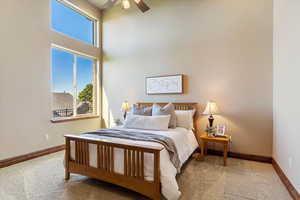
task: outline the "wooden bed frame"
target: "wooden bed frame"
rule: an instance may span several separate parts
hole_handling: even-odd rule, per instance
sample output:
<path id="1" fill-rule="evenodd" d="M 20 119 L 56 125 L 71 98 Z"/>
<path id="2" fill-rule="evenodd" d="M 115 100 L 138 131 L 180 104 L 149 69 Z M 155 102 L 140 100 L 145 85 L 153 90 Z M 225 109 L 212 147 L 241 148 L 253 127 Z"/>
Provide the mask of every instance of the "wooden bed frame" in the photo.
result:
<path id="1" fill-rule="evenodd" d="M 78 174 L 94 178 L 130 189 L 146 196 L 154 200 L 158 200 L 161 199 L 160 177 L 160 152 L 163 148 L 135 145 L 129 145 L 99 140 L 85 138 L 80 136 L 66 135 L 65 138 L 66 143 L 65 160 L 65 179 L 69 181 L 70 173 Z M 153 181 L 146 180 L 144 174 L 144 152 L 153 154 L 154 158 L 154 176 Z M 114 172 L 114 148 L 119 148 L 124 150 L 124 174 L 121 174 Z M 89 166 L 89 144 L 97 145 L 97 168 Z M 197 103 L 174 103 L 176 110 L 188 110 L 197 109 Z M 71 159 L 71 142 L 75 142 L 75 160 Z M 139 105 L 150 106 L 154 103 L 138 103 Z M 168 103 L 157 103 L 161 105 L 165 105 Z M 198 141 L 198 137 L 195 130 L 194 132 Z M 196 115 L 195 113 L 194 122 L 196 119 Z"/>

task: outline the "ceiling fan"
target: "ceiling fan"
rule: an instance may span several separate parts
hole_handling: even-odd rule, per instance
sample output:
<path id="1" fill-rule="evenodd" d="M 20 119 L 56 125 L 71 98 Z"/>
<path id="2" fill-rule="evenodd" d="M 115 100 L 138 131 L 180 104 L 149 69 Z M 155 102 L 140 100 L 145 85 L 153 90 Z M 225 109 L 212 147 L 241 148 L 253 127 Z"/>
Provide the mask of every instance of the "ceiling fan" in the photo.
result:
<path id="1" fill-rule="evenodd" d="M 114 4 L 115 4 L 119 1 L 121 1 L 122 5 L 123 8 L 125 9 L 129 9 L 131 6 L 131 4 L 129 0 L 108 0 L 103 6 L 103 8 L 110 8 L 114 6 Z M 133 0 L 133 1 L 142 12 L 145 12 L 151 9 L 150 8 L 143 0 Z"/>

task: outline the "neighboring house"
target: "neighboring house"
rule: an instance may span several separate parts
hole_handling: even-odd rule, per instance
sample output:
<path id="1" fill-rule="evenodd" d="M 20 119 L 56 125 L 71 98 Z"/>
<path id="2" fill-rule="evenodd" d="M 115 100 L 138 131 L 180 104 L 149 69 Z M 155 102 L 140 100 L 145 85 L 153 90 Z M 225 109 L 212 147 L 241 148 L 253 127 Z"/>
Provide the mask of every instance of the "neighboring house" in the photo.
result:
<path id="1" fill-rule="evenodd" d="M 92 107 L 91 103 L 87 102 L 79 102 L 79 104 L 77 106 L 77 114 L 86 114 L 92 112 L 91 107 L 92 109 Z"/>
<path id="2" fill-rule="evenodd" d="M 69 93 L 63 92 L 65 93 L 52 93 L 53 98 L 52 102 L 53 117 L 65 117 L 72 116 L 73 114 L 73 96 Z"/>
<path id="3" fill-rule="evenodd" d="M 53 103 L 52 107 L 53 113 L 53 117 L 69 117 L 73 115 L 73 96 L 69 93 L 63 92 L 65 93 L 52 93 L 53 97 Z M 77 114 L 86 114 L 92 112 L 91 108 L 91 103 L 87 102 L 78 102 L 77 109 Z"/>
<path id="4" fill-rule="evenodd" d="M 53 110 L 64 109 L 72 109 L 73 107 L 73 96 L 69 93 L 63 92 L 65 93 L 52 93 L 53 97 L 53 101 L 51 102 L 53 102 L 52 107 Z"/>

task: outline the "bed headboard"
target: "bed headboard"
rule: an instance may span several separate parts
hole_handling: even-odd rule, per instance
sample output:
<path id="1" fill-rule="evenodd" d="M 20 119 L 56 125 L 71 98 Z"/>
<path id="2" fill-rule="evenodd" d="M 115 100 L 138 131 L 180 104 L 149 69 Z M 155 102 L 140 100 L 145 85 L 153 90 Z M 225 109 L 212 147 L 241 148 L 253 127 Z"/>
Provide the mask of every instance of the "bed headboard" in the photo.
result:
<path id="1" fill-rule="evenodd" d="M 177 103 L 171 102 L 174 104 L 175 108 L 175 110 L 196 110 L 196 112 L 194 116 L 194 130 L 193 130 L 196 136 L 196 137 L 198 141 L 198 134 L 197 134 L 199 129 L 198 126 L 197 119 L 198 121 L 198 103 L 190 102 L 184 103 L 186 102 L 181 103 Z M 144 106 L 151 106 L 155 103 L 160 105 L 161 106 L 167 105 L 169 103 L 165 103 L 147 102 L 138 102 L 137 105 Z"/>
<path id="2" fill-rule="evenodd" d="M 195 109 L 197 112 L 197 103 L 174 103 L 172 102 L 174 105 L 175 106 L 175 110 L 191 110 Z M 154 103 L 155 102 L 151 103 L 147 102 L 148 103 L 144 102 L 139 102 L 136 104 L 143 106 L 152 106 Z M 155 103 L 157 104 L 161 105 L 159 106 L 164 106 L 168 104 L 169 103 Z"/>

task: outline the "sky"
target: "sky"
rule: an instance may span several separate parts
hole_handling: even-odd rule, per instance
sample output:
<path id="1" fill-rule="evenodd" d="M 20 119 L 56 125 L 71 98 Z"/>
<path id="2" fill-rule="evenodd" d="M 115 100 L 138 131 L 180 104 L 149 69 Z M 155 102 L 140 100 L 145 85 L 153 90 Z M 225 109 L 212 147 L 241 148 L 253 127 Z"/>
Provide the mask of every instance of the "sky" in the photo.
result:
<path id="1" fill-rule="evenodd" d="M 78 39 L 89 44 L 93 44 L 93 35 L 94 31 L 93 22 L 84 16 L 69 8 L 63 4 L 56 1 L 57 0 L 52 0 L 51 3 L 51 12 L 52 16 L 51 18 L 52 24 L 52 28 L 57 31 L 67 35 L 74 38 Z"/>
<path id="2" fill-rule="evenodd" d="M 62 4 L 57 2 L 56 0 L 51 1 L 52 24 L 52 28 L 56 31 L 60 32 L 71 37 L 82 41 L 89 44 L 93 44 L 93 22 Z M 53 48 L 51 53 L 52 65 L 52 92 L 67 92 L 72 94 L 73 76 L 73 62 L 74 58 L 73 54 L 57 49 Z M 92 83 L 93 77 L 93 60 L 77 56 L 77 87 L 78 93 L 85 88 L 86 84 Z"/>

